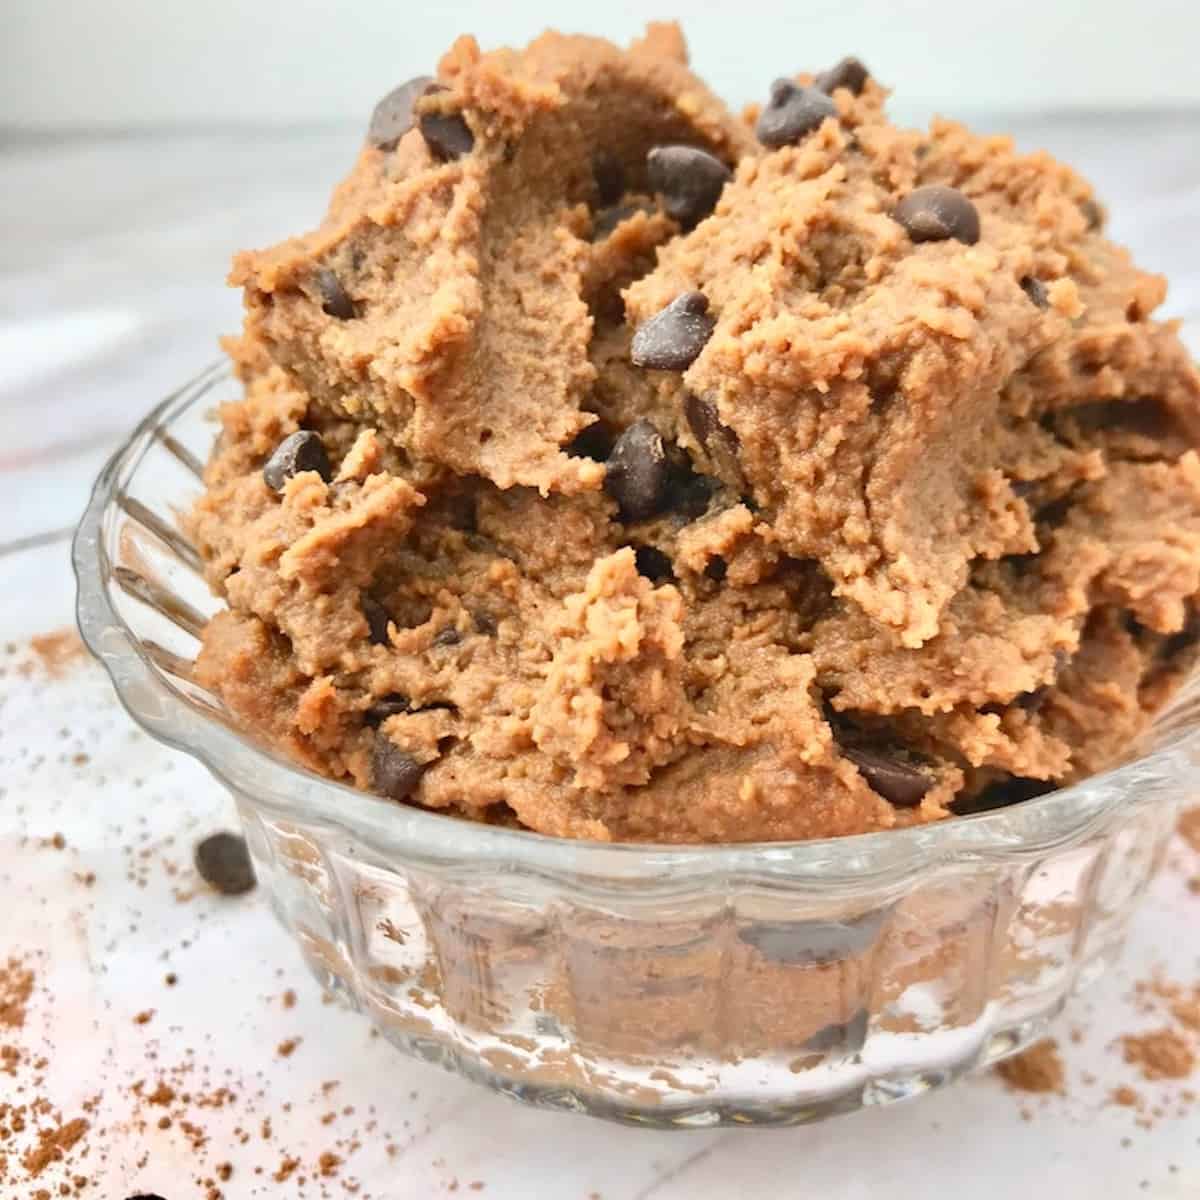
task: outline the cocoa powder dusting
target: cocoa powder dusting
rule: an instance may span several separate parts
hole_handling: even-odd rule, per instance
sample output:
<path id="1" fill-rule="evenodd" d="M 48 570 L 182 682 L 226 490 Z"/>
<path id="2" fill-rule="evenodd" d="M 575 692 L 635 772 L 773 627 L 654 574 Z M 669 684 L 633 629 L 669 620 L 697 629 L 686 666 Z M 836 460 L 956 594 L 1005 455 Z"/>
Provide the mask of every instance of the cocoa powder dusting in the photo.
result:
<path id="1" fill-rule="evenodd" d="M 55 631 L 33 636 L 30 641 L 30 646 L 45 671 L 54 676 L 59 676 L 71 665 L 83 659 L 85 653 L 83 643 L 74 629 L 64 628 Z"/>

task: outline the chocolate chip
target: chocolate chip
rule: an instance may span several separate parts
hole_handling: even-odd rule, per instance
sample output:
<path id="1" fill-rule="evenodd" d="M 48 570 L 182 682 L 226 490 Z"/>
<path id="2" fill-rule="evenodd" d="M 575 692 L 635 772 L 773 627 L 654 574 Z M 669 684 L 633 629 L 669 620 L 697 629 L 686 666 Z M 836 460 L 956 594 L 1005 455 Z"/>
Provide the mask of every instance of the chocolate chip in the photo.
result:
<path id="1" fill-rule="evenodd" d="M 584 457 L 601 462 L 605 461 L 611 452 L 615 441 L 613 430 L 603 420 L 597 420 L 582 430 L 565 448 L 567 454 L 573 457 Z"/>
<path id="2" fill-rule="evenodd" d="M 332 479 L 332 469 L 320 435 L 312 431 L 300 430 L 288 436 L 277 446 L 263 467 L 263 477 L 268 487 L 277 492 L 282 491 L 287 480 L 300 473 L 314 470 L 326 483 Z"/>
<path id="3" fill-rule="evenodd" d="M 386 608 L 371 596 L 363 595 L 361 599 L 361 610 L 368 624 L 370 642 L 375 645 L 390 645 L 389 628 L 391 617 Z"/>
<path id="4" fill-rule="evenodd" d="M 1088 229 L 1093 231 L 1101 228 L 1104 223 L 1104 210 L 1095 199 L 1089 198 L 1080 203 L 1080 208 L 1086 218 Z"/>
<path id="5" fill-rule="evenodd" d="M 904 227 L 914 242 L 939 241 L 953 238 L 969 245 L 976 244 L 980 235 L 980 224 L 978 212 L 973 203 L 957 189 L 942 185 L 927 185 L 916 189 L 899 202 L 892 213 L 893 218 Z"/>
<path id="6" fill-rule="evenodd" d="M 746 486 L 738 455 L 739 444 L 736 433 L 721 423 L 715 404 L 689 393 L 685 397 L 684 407 L 685 417 L 696 439 L 705 449 L 718 473 L 741 490 Z"/>
<path id="7" fill-rule="evenodd" d="M 842 747 L 842 754 L 854 764 L 869 786 L 887 801 L 898 807 L 916 807 L 931 787 L 932 779 L 914 767 L 898 759 L 869 749 L 854 747 Z"/>
<path id="8" fill-rule="evenodd" d="M 642 418 L 626 429 L 618 438 L 608 459 L 604 489 L 617 502 L 624 520 L 642 520 L 655 515 L 662 507 L 669 479 L 669 466 L 662 437 L 652 423 Z"/>
<path id="9" fill-rule="evenodd" d="M 756 127 L 756 136 L 764 145 L 774 148 L 796 143 L 820 126 L 826 118 L 836 116 L 836 107 L 828 95 L 814 87 L 802 87 L 787 79 L 778 79 L 772 84 L 769 101 L 760 114 Z"/>
<path id="10" fill-rule="evenodd" d="M 965 816 L 1001 809 L 1056 791 L 1056 785 L 1051 782 L 1014 776 L 1008 779 L 991 783 L 973 796 L 956 798 L 951 807 L 955 814 Z"/>
<path id="11" fill-rule="evenodd" d="M 431 153 L 442 162 L 452 161 L 470 152 L 474 145 L 474 136 L 461 113 L 426 112 L 419 115 L 418 124 L 421 132 Z M 434 84 L 424 94 L 430 94 L 447 90 L 442 85 Z"/>
<path id="12" fill-rule="evenodd" d="M 194 853 L 194 863 L 199 874 L 212 888 L 225 895 L 235 895 L 244 893 L 252 889 L 257 881 L 245 839 L 239 835 L 227 832 L 220 832 L 205 838 L 196 845 Z"/>
<path id="13" fill-rule="evenodd" d="M 396 87 L 381 99 L 373 111 L 367 134 L 367 141 L 376 148 L 386 151 L 393 150 L 400 140 L 414 125 L 414 105 L 434 81 L 428 76 L 418 76 Z"/>
<path id="14" fill-rule="evenodd" d="M 1049 687 L 1041 686 L 1030 691 L 1019 694 L 1014 701 L 1016 705 L 1027 712 L 1036 714 L 1042 709 L 1049 695 Z"/>
<path id="15" fill-rule="evenodd" d="M 1035 306 L 1041 309 L 1048 309 L 1049 303 L 1047 290 L 1043 282 L 1031 275 L 1025 275 L 1019 282 L 1021 289 Z"/>
<path id="16" fill-rule="evenodd" d="M 849 56 L 839 61 L 835 66 L 819 74 L 814 81 L 814 87 L 827 94 L 832 94 L 837 88 L 845 88 L 856 96 L 860 94 L 869 76 L 869 71 L 857 57 Z"/>
<path id="17" fill-rule="evenodd" d="M 592 227 L 592 242 L 603 241 L 612 234 L 619 225 L 639 212 L 650 212 L 655 211 L 644 202 L 634 202 L 603 209 L 596 213 Z"/>
<path id="18" fill-rule="evenodd" d="M 377 734 L 374 740 L 371 759 L 371 774 L 372 788 L 393 800 L 402 800 L 410 796 L 422 777 L 425 767 L 409 754 L 399 748 L 385 736 Z"/>
<path id="19" fill-rule="evenodd" d="M 157 1194 L 152 1194 L 143 1193 L 127 1197 L 126 1200 L 163 1200 L 163 1198 Z"/>
<path id="20" fill-rule="evenodd" d="M 671 145 L 654 147 L 647 156 L 648 179 L 651 190 L 662 194 L 666 213 L 686 228 L 690 228 L 711 214 L 731 173 L 724 163 L 704 150 L 689 146 Z"/>
<path id="21" fill-rule="evenodd" d="M 847 1022 L 832 1023 L 821 1028 L 804 1042 L 804 1049 L 814 1053 L 825 1053 L 844 1048 L 859 1049 L 865 1037 L 869 1023 L 869 1015 L 866 1009 L 860 1007 Z"/>
<path id="22" fill-rule="evenodd" d="M 459 644 L 462 640 L 462 636 L 459 630 L 453 626 L 449 626 L 442 629 L 433 639 L 433 645 L 441 647 L 447 647 Z"/>
<path id="23" fill-rule="evenodd" d="M 635 560 L 638 573 L 653 583 L 658 584 L 674 580 L 673 564 L 669 556 L 657 548 L 649 545 L 640 545 L 635 547 Z"/>
<path id="24" fill-rule="evenodd" d="M 709 560 L 704 569 L 704 576 L 711 581 L 717 583 L 723 582 L 727 575 L 728 565 L 725 559 L 720 556 L 715 556 Z"/>
<path id="25" fill-rule="evenodd" d="M 816 965 L 842 961 L 860 954 L 873 946 L 888 910 L 876 910 L 846 921 L 817 921 L 757 922 L 739 929 L 737 935 L 740 941 L 752 947 L 769 960 L 787 965 Z"/>
<path id="26" fill-rule="evenodd" d="M 364 711 L 364 722 L 371 727 L 376 727 L 393 716 L 406 713 L 412 711 L 411 702 L 407 696 L 399 693 L 389 693 L 375 701 Z"/>
<path id="27" fill-rule="evenodd" d="M 599 207 L 616 205 L 626 191 L 626 175 L 622 162 L 614 156 L 603 153 L 596 156 L 592 165 L 593 175 Z"/>
<path id="28" fill-rule="evenodd" d="M 709 304 L 704 294 L 698 291 L 689 291 L 682 294 L 638 328 L 633 337 L 631 347 L 631 361 L 637 366 L 680 371 L 685 370 L 700 354 L 715 328 L 715 321 L 708 313 Z"/>
<path id="29" fill-rule="evenodd" d="M 322 309 L 327 315 L 342 320 L 354 319 L 358 314 L 353 302 L 347 294 L 336 274 L 328 268 L 321 267 L 314 274 L 314 281 L 322 299 Z"/>

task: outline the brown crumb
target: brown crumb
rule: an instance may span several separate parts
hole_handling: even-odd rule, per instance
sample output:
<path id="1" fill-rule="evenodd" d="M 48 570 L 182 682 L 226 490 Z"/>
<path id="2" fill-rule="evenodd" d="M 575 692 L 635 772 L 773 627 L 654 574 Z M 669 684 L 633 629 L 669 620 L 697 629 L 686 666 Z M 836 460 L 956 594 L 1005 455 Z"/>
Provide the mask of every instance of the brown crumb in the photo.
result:
<path id="1" fill-rule="evenodd" d="M 319 1156 L 318 1163 L 318 1168 L 319 1172 L 322 1177 L 331 1177 L 336 1175 L 343 1160 L 338 1155 L 330 1151 L 325 1151 Z"/>
<path id="2" fill-rule="evenodd" d="M 170 972 L 165 975 L 164 980 L 165 985 L 169 987 L 175 986 L 178 982 L 178 975 L 174 972 Z"/>
<path id="3" fill-rule="evenodd" d="M 1056 1042 L 1052 1039 L 1046 1039 L 1031 1046 L 1022 1052 L 997 1064 L 995 1070 L 1009 1087 L 1015 1090 L 1032 1093 L 1065 1093 L 1065 1072 Z"/>
<path id="4" fill-rule="evenodd" d="M 285 1058 L 290 1057 L 302 1040 L 299 1036 L 283 1040 L 277 1047 L 277 1055 Z"/>
<path id="5" fill-rule="evenodd" d="M 53 1128 L 42 1130 L 38 1136 L 38 1143 L 22 1157 L 22 1164 L 29 1175 L 35 1177 L 41 1174 L 43 1170 L 53 1162 L 60 1161 L 69 1150 L 73 1148 L 89 1129 L 89 1122 L 83 1118 L 76 1118 Z"/>
<path id="6" fill-rule="evenodd" d="M 153 1019 L 156 1010 L 152 1009 L 147 1009 L 136 1014 L 133 1019 L 134 1023 L 138 1025 L 146 1025 Z"/>
<path id="7" fill-rule="evenodd" d="M 4 965 L 0 967 L 0 1027 L 19 1028 L 25 1024 L 26 1009 L 33 990 L 34 982 L 34 973 L 17 958 L 11 956 Z"/>
<path id="8" fill-rule="evenodd" d="M 214 1169 L 217 1176 L 222 1182 L 227 1182 L 231 1177 L 233 1173 L 233 1167 L 231 1163 L 227 1162 L 218 1163 Z"/>
<path id="9" fill-rule="evenodd" d="M 61 832 L 55 832 L 49 840 L 49 844 L 56 850 L 64 850 L 67 844 L 64 836 Z"/>
<path id="10" fill-rule="evenodd" d="M 285 1156 L 282 1160 L 280 1165 L 273 1175 L 273 1179 L 277 1182 L 284 1182 L 291 1177 L 301 1164 L 299 1159 L 289 1156 Z"/>
<path id="11" fill-rule="evenodd" d="M 282 993 L 281 998 L 281 1004 L 284 1009 L 291 1009 L 295 1007 L 296 1001 L 296 994 L 294 990 L 289 988 Z"/>
<path id="12" fill-rule="evenodd" d="M 175 1090 L 163 1081 L 159 1081 L 153 1091 L 145 1097 L 147 1103 L 154 1105 L 169 1105 L 175 1100 L 176 1096 Z"/>
<path id="13" fill-rule="evenodd" d="M 1121 1038 L 1125 1062 L 1138 1067 L 1146 1080 L 1186 1078 L 1195 1067 L 1196 1055 L 1186 1038 L 1174 1029 L 1164 1028 L 1142 1035 L 1127 1035 Z"/>
<path id="14" fill-rule="evenodd" d="M 1140 1094 L 1134 1089 L 1126 1085 L 1122 1085 L 1113 1089 L 1110 1094 L 1110 1098 L 1113 1103 L 1123 1107 L 1130 1107 L 1135 1108 L 1140 1106 L 1141 1102 Z"/>

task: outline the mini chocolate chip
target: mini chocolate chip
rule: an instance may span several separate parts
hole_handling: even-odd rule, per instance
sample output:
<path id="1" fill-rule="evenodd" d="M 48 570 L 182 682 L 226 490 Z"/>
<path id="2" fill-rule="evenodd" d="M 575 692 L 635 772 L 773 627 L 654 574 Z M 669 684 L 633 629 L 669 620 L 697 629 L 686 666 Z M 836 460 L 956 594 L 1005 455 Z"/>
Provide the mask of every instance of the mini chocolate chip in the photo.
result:
<path id="1" fill-rule="evenodd" d="M 376 727 L 391 717 L 412 711 L 411 702 L 407 696 L 399 693 L 389 693 L 375 701 L 364 711 L 364 722 L 371 727 Z"/>
<path id="2" fill-rule="evenodd" d="M 433 645 L 441 647 L 447 647 L 459 644 L 462 640 L 462 636 L 459 630 L 453 626 L 447 626 L 440 631 L 433 639 Z"/>
<path id="3" fill-rule="evenodd" d="M 409 754 L 398 747 L 386 736 L 377 734 L 374 740 L 371 759 L 371 772 L 372 788 L 391 799 L 402 800 L 412 794 L 426 768 Z"/>
<path id="4" fill-rule="evenodd" d="M 418 125 L 430 151 L 435 157 L 444 162 L 453 161 L 470 152 L 474 145 L 474 136 L 461 113 L 425 112 L 418 117 Z M 434 84 L 424 94 L 430 94 L 447 90 L 442 85 Z"/>
<path id="5" fill-rule="evenodd" d="M 836 116 L 836 107 L 828 95 L 814 87 L 802 87 L 787 79 L 778 79 L 772 84 L 769 100 L 760 114 L 756 127 L 756 136 L 764 145 L 775 148 L 799 142 L 805 136 L 818 128 L 826 118 Z"/>
<path id="6" fill-rule="evenodd" d="M 314 470 L 326 483 L 332 479 L 332 469 L 320 435 L 312 431 L 300 430 L 283 439 L 272 453 L 263 467 L 263 477 L 268 487 L 275 491 L 282 491 L 287 480 L 300 473 Z"/>
<path id="7" fill-rule="evenodd" d="M 977 208 L 963 193 L 954 188 L 942 185 L 928 185 L 917 188 L 902 199 L 892 212 L 893 218 L 904 227 L 914 242 L 939 241 L 953 238 L 969 245 L 976 244 L 980 235 L 980 223 Z"/>
<path id="8" fill-rule="evenodd" d="M 592 242 L 602 241 L 611 235 L 619 225 L 639 212 L 653 212 L 653 208 L 643 202 L 634 202 L 603 209 L 597 212 L 593 220 Z"/>
<path id="9" fill-rule="evenodd" d="M 711 581 L 717 583 L 723 582 L 727 575 L 728 565 L 725 559 L 720 556 L 715 556 L 709 560 L 704 569 L 704 576 Z"/>
<path id="10" fill-rule="evenodd" d="M 841 753 L 854 764 L 869 786 L 887 801 L 898 807 L 916 807 L 931 787 L 932 780 L 922 772 L 898 759 L 869 749 L 854 747 L 843 747 Z"/>
<path id="11" fill-rule="evenodd" d="M 1015 705 L 1028 712 L 1035 714 L 1043 708 L 1049 694 L 1049 687 L 1041 686 L 1030 691 L 1019 694 L 1015 699 Z"/>
<path id="12" fill-rule="evenodd" d="M 361 599 L 361 610 L 368 624 L 370 642 L 375 645 L 390 645 L 389 628 L 391 616 L 383 605 L 369 595 L 363 595 Z"/>
<path id="13" fill-rule="evenodd" d="M 494 636 L 498 631 L 498 625 L 494 617 L 488 613 L 481 610 L 477 610 L 471 614 L 475 629 L 481 634 L 487 636 Z"/>
<path id="14" fill-rule="evenodd" d="M 398 86 L 381 99 L 373 111 L 367 134 L 368 142 L 380 150 L 389 151 L 395 148 L 401 138 L 414 126 L 415 104 L 434 81 L 429 76 L 418 76 Z"/>
<path id="15" fill-rule="evenodd" d="M 252 863 L 245 840 L 242 836 L 227 832 L 219 832 L 205 838 L 195 846 L 194 861 L 197 871 L 207 883 L 220 893 L 227 895 L 235 895 L 247 892 L 255 886 L 256 880 Z"/>
<path id="16" fill-rule="evenodd" d="M 657 584 L 671 581 L 675 578 L 671 559 L 664 552 L 653 546 L 641 545 L 635 547 L 635 560 L 638 573 L 653 583 Z"/>
<path id="17" fill-rule="evenodd" d="M 1046 309 L 1049 305 L 1047 289 L 1042 281 L 1031 275 L 1025 275 L 1019 282 L 1021 289 L 1035 306 L 1041 309 Z"/>
<path id="18" fill-rule="evenodd" d="M 322 309 L 327 315 L 342 320 L 354 319 L 358 314 L 353 302 L 345 291 L 336 274 L 328 268 L 322 267 L 317 270 L 314 276 L 314 281 L 322 299 Z"/>
<path id="19" fill-rule="evenodd" d="M 831 68 L 819 74 L 814 81 L 814 87 L 827 94 L 832 94 L 837 88 L 846 88 L 855 96 L 860 95 L 869 76 L 869 71 L 857 57 L 849 56 L 842 59 Z"/>
<path id="20" fill-rule="evenodd" d="M 715 404 L 689 393 L 685 397 L 684 407 L 685 417 L 694 435 L 707 452 L 719 474 L 741 490 L 745 489 L 745 482 L 738 455 L 739 444 L 736 433 L 721 423 Z"/>
<path id="21" fill-rule="evenodd" d="M 700 354 L 715 328 L 715 320 L 708 314 L 709 302 L 701 291 L 689 291 L 682 294 L 637 329 L 631 342 L 631 361 L 637 366 L 679 371 L 685 370 Z"/>
<path id="22" fill-rule="evenodd" d="M 1080 208 L 1087 221 L 1088 230 L 1099 230 L 1104 224 L 1104 210 L 1092 197 L 1080 202 Z"/>
<path id="23" fill-rule="evenodd" d="M 626 178 L 624 166 L 620 160 L 614 156 L 606 153 L 597 154 L 592 165 L 593 175 L 599 207 L 615 205 L 620 200 L 626 189 Z"/>
<path id="24" fill-rule="evenodd" d="M 731 173 L 727 166 L 713 155 L 699 148 L 679 145 L 653 147 L 646 158 L 650 190 L 662 194 L 666 213 L 686 228 L 690 228 L 711 214 Z"/>
<path id="25" fill-rule="evenodd" d="M 604 487 L 607 493 L 618 503 L 623 519 L 636 521 L 651 517 L 661 509 L 669 480 L 669 466 L 662 437 L 652 423 L 643 418 L 631 425 L 618 438 L 608 459 Z"/>

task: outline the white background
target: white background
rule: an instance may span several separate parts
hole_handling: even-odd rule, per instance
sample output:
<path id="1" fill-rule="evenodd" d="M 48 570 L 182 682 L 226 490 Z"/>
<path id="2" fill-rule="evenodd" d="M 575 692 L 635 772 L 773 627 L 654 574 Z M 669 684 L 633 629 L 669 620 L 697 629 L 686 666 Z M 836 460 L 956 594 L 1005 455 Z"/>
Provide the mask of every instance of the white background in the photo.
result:
<path id="1" fill-rule="evenodd" d="M 158 126 L 180 122 L 290 125 L 364 119 L 378 97 L 401 79 L 428 70 L 457 33 L 473 31 L 485 47 L 524 42 L 548 25 L 629 40 L 650 18 L 678 16 L 688 34 L 695 66 L 724 97 L 737 104 L 759 97 L 775 75 L 829 64 L 845 53 L 856 53 L 898 92 L 891 111 L 903 119 L 926 118 L 933 109 L 957 115 L 1070 108 L 1172 107 L 1200 103 L 1200 6 L 1188 0 L 804 0 L 739 0 L 733 2 L 594 0 L 586 4 L 525 0 L 155 0 L 0 0 L 0 127 Z"/>

